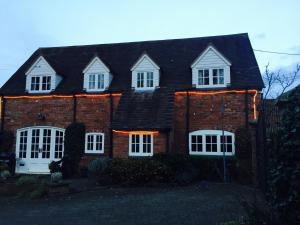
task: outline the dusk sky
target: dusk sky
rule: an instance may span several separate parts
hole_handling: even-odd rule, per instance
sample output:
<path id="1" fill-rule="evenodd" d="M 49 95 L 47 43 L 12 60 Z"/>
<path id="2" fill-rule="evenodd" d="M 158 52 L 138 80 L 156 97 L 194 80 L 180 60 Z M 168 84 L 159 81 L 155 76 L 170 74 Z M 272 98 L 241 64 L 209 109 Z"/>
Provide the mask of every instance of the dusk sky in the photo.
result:
<path id="1" fill-rule="evenodd" d="M 300 54 L 300 0 L 275 1 L 267 0 L 235 1 L 231 0 L 219 1 L 186 0 L 182 1 L 170 0 L 151 0 L 147 1 L 137 0 L 111 0 L 107 1 L 77 0 L 54 0 L 48 1 L 26 0 L 0 0 L 0 87 L 4 84 L 7 80 L 25 61 L 38 47 L 94 44 L 137 41 L 184 38 L 230 34 L 248 32 L 254 49 Z M 266 64 L 270 63 L 270 68 L 274 70 L 282 68 L 291 70 L 295 67 L 296 63 L 300 63 L 300 55 L 284 55 L 255 52 L 261 71 L 263 71 Z"/>

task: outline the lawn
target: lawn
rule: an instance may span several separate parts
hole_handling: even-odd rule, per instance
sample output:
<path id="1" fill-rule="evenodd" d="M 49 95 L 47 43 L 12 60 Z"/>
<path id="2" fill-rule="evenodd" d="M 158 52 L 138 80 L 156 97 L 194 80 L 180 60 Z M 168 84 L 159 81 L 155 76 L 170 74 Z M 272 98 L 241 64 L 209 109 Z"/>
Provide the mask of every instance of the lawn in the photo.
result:
<path id="1" fill-rule="evenodd" d="M 214 225 L 219 222 L 229 221 L 233 219 L 244 215 L 244 211 L 240 201 L 241 198 L 253 201 L 253 197 L 254 189 L 245 186 L 230 184 L 202 183 L 194 185 L 182 187 L 128 188 L 100 188 L 75 194 L 36 200 L 9 198 L 0 198 L 0 225 L 62 225 L 128 225 L 156 225 L 160 224 L 185 225 Z"/>

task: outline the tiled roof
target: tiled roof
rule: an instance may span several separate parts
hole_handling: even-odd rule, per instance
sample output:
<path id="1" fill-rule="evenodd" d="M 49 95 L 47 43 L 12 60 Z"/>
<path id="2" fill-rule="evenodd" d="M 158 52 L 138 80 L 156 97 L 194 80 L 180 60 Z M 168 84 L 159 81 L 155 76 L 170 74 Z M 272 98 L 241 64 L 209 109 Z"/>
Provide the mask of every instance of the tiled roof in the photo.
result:
<path id="1" fill-rule="evenodd" d="M 9 95 L 19 95 L 25 93 L 25 73 L 35 61 L 38 57 L 42 55 L 63 79 L 54 92 L 56 94 L 79 93 L 83 92 L 83 70 L 91 60 L 97 55 L 109 68 L 113 75 L 113 79 L 108 91 L 121 90 L 127 90 L 131 88 L 131 73 L 130 68 L 145 51 L 160 67 L 160 87 L 166 87 L 176 89 L 183 89 L 192 88 L 192 82 L 191 63 L 210 45 L 215 46 L 220 53 L 232 63 L 231 70 L 231 88 L 255 88 L 260 89 L 264 86 L 259 69 L 247 34 L 230 35 L 182 39 L 152 41 L 95 45 L 41 48 L 36 51 L 15 73 L 6 83 L 1 89 L 2 94 Z"/>
<path id="2" fill-rule="evenodd" d="M 173 111 L 174 97 L 174 90 L 166 88 L 160 88 L 152 92 L 136 92 L 131 90 L 124 92 L 120 100 L 120 102 L 112 124 L 112 128 L 118 130 L 137 130 L 142 129 L 157 130 L 168 129 L 172 128 Z"/>

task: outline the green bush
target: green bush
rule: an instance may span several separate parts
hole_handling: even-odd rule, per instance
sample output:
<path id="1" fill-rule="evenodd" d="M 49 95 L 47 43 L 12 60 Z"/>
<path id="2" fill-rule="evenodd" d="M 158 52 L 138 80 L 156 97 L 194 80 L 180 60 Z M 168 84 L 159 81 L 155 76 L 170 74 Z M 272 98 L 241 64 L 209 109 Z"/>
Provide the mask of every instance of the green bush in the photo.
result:
<path id="1" fill-rule="evenodd" d="M 108 174 L 112 179 L 113 183 L 121 183 L 131 185 L 143 185 L 151 183 L 158 183 L 169 182 L 173 177 L 171 170 L 165 165 L 159 162 L 152 159 L 124 159 L 115 158 L 111 162 L 106 170 L 106 174 Z"/>
<path id="2" fill-rule="evenodd" d="M 2 171 L 9 170 L 9 168 L 7 164 L 3 163 L 0 162 L 0 173 Z"/>
<path id="3" fill-rule="evenodd" d="M 37 184 L 39 181 L 38 177 L 34 176 L 21 176 L 16 182 L 16 186 L 23 186 Z"/>
<path id="4" fill-rule="evenodd" d="M 109 165 L 110 159 L 106 157 L 100 157 L 102 158 L 98 158 L 90 162 L 88 166 L 88 173 L 91 175 L 100 175 L 107 169 Z"/>
<path id="5" fill-rule="evenodd" d="M 4 131 L 0 133 L 0 151 L 4 152 L 11 151 L 13 150 L 14 140 L 14 134 L 10 131 Z"/>
<path id="6" fill-rule="evenodd" d="M 300 224 L 300 215 L 299 217 L 300 202 L 300 137 L 300 85 L 288 94 L 288 99 L 280 104 L 284 104 L 281 111 L 281 128 L 276 136 L 278 139 L 278 150 L 270 149 L 269 152 L 271 153 L 269 162 L 268 175 L 268 200 L 273 212 L 275 212 L 278 219 L 278 224 L 285 225 L 292 225 Z"/>
<path id="7" fill-rule="evenodd" d="M 84 154 L 85 136 L 85 127 L 83 123 L 71 123 L 66 129 L 65 133 L 64 152 L 64 158 L 62 164 L 62 172 L 64 176 L 64 178 L 72 176 L 79 174 L 79 163 L 83 154 Z"/>
<path id="8" fill-rule="evenodd" d="M 62 172 L 60 171 L 62 170 L 60 165 L 61 163 L 61 161 L 51 161 L 48 167 L 49 167 L 50 173 Z"/>
<path id="9" fill-rule="evenodd" d="M 223 157 L 209 156 L 188 156 L 181 154 L 167 154 L 164 153 L 160 154 L 154 155 L 154 159 L 168 166 L 175 175 L 175 181 L 181 184 L 187 184 L 199 180 L 219 181 L 223 181 Z M 236 157 L 226 157 L 227 167 L 227 171 L 229 181 L 237 181 L 236 170 Z"/>

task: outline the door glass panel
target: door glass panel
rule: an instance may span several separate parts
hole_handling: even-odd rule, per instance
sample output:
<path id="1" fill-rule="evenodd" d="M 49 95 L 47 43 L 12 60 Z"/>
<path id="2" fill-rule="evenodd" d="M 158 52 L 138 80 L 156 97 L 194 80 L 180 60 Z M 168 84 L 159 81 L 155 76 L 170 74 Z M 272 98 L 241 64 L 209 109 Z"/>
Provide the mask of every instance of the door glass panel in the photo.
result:
<path id="1" fill-rule="evenodd" d="M 25 131 L 20 132 L 19 153 L 19 158 L 26 158 L 27 146 L 28 131 L 27 130 Z"/>
<path id="2" fill-rule="evenodd" d="M 63 143 L 64 133 L 61 131 L 56 130 L 55 133 L 55 151 L 54 158 L 59 159 L 63 157 Z"/>
<path id="3" fill-rule="evenodd" d="M 50 154 L 51 140 L 51 129 L 43 129 L 43 136 L 42 153 L 42 158 L 50 158 Z"/>
<path id="4" fill-rule="evenodd" d="M 31 158 L 38 158 L 39 148 L 40 131 L 40 129 L 32 129 L 31 146 Z"/>

